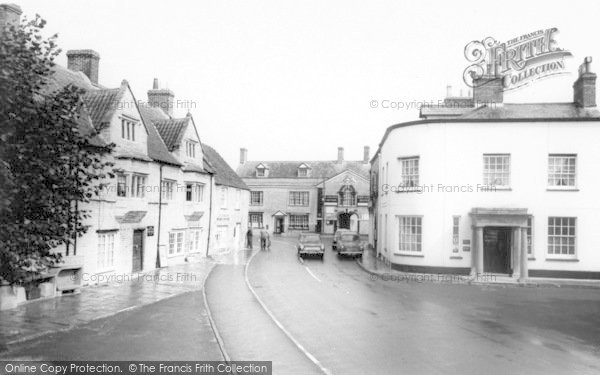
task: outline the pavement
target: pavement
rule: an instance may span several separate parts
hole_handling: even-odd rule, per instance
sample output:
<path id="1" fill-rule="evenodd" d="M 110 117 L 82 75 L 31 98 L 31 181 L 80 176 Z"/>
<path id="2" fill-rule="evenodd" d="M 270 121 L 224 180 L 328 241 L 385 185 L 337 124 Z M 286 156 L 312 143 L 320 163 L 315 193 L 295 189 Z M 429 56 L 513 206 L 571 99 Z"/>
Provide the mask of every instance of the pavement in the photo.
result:
<path id="1" fill-rule="evenodd" d="M 92 322 L 108 318 L 118 314 L 129 314 L 140 308 L 184 294 L 188 294 L 201 297 L 204 282 L 215 263 L 214 259 L 204 258 L 196 262 L 173 266 L 125 278 L 120 282 L 83 287 L 80 293 L 65 295 L 55 298 L 31 301 L 12 309 L 0 312 L 0 355 L 19 343 L 42 338 L 47 335 L 59 332 L 68 332 Z M 210 322 L 206 316 L 199 316 L 204 327 Z M 148 327 L 153 327 L 154 323 L 148 323 Z M 212 336 L 212 331 L 208 331 Z"/>
<path id="2" fill-rule="evenodd" d="M 362 269 L 376 277 L 393 279 L 396 278 L 418 280 L 424 280 L 428 282 L 433 282 L 457 284 L 484 285 L 498 285 L 528 287 L 556 287 L 585 288 L 600 288 L 600 280 L 561 279 L 555 278 L 530 278 L 524 282 L 519 281 L 515 278 L 502 275 L 483 274 L 478 277 L 469 276 L 451 275 L 418 273 L 404 272 L 392 269 L 391 265 L 376 256 L 375 250 L 369 247 L 364 253 L 362 259 L 357 259 L 357 263 Z"/>

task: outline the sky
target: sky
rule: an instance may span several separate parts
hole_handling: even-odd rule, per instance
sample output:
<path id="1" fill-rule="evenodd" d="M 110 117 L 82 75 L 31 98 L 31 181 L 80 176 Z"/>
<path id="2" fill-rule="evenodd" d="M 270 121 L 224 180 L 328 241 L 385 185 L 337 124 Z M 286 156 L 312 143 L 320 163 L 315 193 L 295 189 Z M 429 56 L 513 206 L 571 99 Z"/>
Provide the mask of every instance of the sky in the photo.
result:
<path id="1" fill-rule="evenodd" d="M 447 85 L 452 85 L 454 95 L 468 93 L 461 76 L 469 64 L 464 55 L 465 44 L 491 36 L 502 42 L 539 29 L 558 27 L 557 44 L 574 55 L 566 61 L 568 74 L 544 79 L 505 94 L 505 102 L 570 102 L 577 69 L 586 55 L 600 59 L 599 1 L 551 2 L 547 1 L 351 1 L 298 0 L 120 1 L 13 0 L 28 18 L 38 14 L 47 20 L 46 35 L 59 34 L 58 44 L 64 50 L 56 62 L 66 66 L 66 51 L 70 49 L 92 49 L 100 53 L 100 85 L 117 88 L 124 78 L 130 83 L 137 100 L 145 100 L 154 78 L 159 78 L 160 88 L 170 88 L 175 94 L 175 116 L 184 116 L 189 110 L 194 117 L 202 141 L 216 148 L 234 168 L 238 165 L 240 147 L 248 148 L 248 160 L 335 160 L 338 147 L 344 147 L 346 160 L 361 160 L 365 144 L 374 154 L 387 126 L 418 119 L 418 102 L 443 100 Z M 403 103 L 393 109 L 390 103 Z"/>

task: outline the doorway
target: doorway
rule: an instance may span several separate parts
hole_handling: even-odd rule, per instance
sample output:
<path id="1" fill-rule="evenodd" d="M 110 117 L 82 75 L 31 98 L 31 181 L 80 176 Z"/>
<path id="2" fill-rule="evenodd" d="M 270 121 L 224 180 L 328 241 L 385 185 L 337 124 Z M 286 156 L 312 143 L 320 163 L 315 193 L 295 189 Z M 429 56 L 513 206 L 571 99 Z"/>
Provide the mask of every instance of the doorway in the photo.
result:
<path id="1" fill-rule="evenodd" d="M 277 216 L 279 217 L 275 217 L 274 233 L 279 234 L 283 233 L 284 231 L 284 217 L 282 216 Z"/>
<path id="2" fill-rule="evenodd" d="M 485 227 L 483 231 L 484 253 L 484 272 L 493 273 L 512 274 L 511 266 L 511 248 L 512 228 L 508 227 Z"/>
<path id="3" fill-rule="evenodd" d="M 337 228 L 342 229 L 350 229 L 350 218 L 351 214 L 347 213 L 342 213 L 338 215 L 338 223 Z"/>
<path id="4" fill-rule="evenodd" d="M 143 268 L 143 236 L 144 230 L 143 229 L 139 230 L 133 230 L 133 238 L 132 261 L 132 271 L 133 273 L 141 271 Z"/>

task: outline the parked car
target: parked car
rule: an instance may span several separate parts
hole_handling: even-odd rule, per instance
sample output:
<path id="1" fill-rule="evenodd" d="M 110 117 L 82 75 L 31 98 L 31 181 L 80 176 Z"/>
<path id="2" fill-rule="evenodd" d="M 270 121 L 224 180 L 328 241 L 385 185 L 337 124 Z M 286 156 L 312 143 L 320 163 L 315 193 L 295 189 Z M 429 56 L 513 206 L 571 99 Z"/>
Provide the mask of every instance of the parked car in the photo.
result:
<path id="1" fill-rule="evenodd" d="M 361 241 L 359 235 L 355 233 L 342 233 L 338 241 L 337 247 L 338 251 L 338 256 L 343 256 L 362 257 L 364 250 L 364 245 Z"/>
<path id="2" fill-rule="evenodd" d="M 355 233 L 347 229 L 337 229 L 335 233 L 333 238 L 332 245 L 332 250 L 337 250 L 337 245 L 342 234 L 347 233 Z"/>
<path id="3" fill-rule="evenodd" d="M 325 248 L 319 234 L 307 233 L 303 233 L 299 235 L 298 242 L 297 246 L 298 254 L 301 258 L 307 255 L 317 256 L 323 259 L 324 255 L 324 250 Z"/>

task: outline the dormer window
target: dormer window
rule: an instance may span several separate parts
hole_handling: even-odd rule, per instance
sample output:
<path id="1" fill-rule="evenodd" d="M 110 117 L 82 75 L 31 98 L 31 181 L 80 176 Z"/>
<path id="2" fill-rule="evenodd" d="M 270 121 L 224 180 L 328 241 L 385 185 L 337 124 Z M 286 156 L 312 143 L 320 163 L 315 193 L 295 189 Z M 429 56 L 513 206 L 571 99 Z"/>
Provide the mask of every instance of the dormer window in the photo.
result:
<path id="1" fill-rule="evenodd" d="M 197 142 L 191 141 L 186 141 L 186 156 L 192 158 L 196 158 L 196 154 Z"/>
<path id="2" fill-rule="evenodd" d="M 256 168 L 256 177 L 267 177 L 268 171 L 268 169 L 263 164 L 259 164 Z"/>
<path id="3" fill-rule="evenodd" d="M 135 130 L 137 123 L 137 121 L 125 118 L 121 118 L 121 130 L 122 138 L 127 140 L 134 141 L 135 141 Z"/>
<path id="4" fill-rule="evenodd" d="M 297 173 L 298 177 L 309 177 L 309 167 L 305 164 L 301 164 L 298 168 Z"/>

